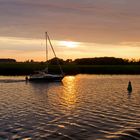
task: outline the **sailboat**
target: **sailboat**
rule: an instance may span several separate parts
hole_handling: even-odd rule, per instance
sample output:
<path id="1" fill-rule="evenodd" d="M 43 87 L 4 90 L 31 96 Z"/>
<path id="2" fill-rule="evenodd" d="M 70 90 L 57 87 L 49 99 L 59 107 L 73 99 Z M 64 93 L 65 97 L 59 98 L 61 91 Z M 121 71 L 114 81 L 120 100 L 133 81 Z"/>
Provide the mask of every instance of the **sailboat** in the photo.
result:
<path id="1" fill-rule="evenodd" d="M 58 60 L 52 44 L 49 36 L 47 32 L 45 32 L 46 42 L 46 68 L 44 70 L 38 71 L 37 71 L 33 74 L 29 76 L 29 81 L 38 81 L 49 82 L 62 81 L 63 77 L 64 79 L 64 74 L 60 64 L 59 63 L 59 61 Z M 53 74 L 49 73 L 48 68 L 48 43 L 49 43 L 55 57 L 57 61 L 58 67 L 59 65 L 60 72 L 62 74 Z"/>

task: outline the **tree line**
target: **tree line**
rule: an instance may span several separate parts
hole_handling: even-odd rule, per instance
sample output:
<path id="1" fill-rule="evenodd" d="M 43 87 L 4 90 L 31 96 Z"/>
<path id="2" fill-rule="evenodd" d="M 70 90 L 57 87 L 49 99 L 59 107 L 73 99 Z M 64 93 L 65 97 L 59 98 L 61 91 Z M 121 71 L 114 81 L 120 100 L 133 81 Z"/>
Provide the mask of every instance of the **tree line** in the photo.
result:
<path id="1" fill-rule="evenodd" d="M 88 58 L 74 59 L 76 60 L 69 59 L 65 60 L 58 58 L 59 59 L 55 58 L 51 59 L 48 61 L 49 65 L 49 72 L 56 74 L 60 72 L 58 65 L 56 65 L 58 60 L 60 63 L 65 74 L 89 74 L 140 74 L 140 60 L 134 60 L 136 59 L 129 60 L 120 58 L 108 57 L 99 57 L 97 58 Z M 46 62 L 35 62 L 34 60 L 30 60 L 23 62 L 18 62 L 11 60 L 8 59 L 8 61 L 0 61 L 0 75 L 27 75 L 31 74 L 35 71 L 42 70 L 46 68 Z"/>
<path id="2" fill-rule="evenodd" d="M 58 61 L 60 63 L 58 64 L 64 65 L 68 65 L 72 64 L 79 65 L 140 65 L 140 58 L 139 60 L 133 59 L 129 60 L 129 59 L 118 58 L 112 57 L 97 57 L 93 58 L 81 58 L 73 60 L 71 59 L 64 60 L 60 58 L 53 58 L 47 61 L 49 64 L 53 65 L 57 65 Z M 12 62 L 16 63 L 17 61 L 14 59 L 0 59 L 0 62 L 4 62 L 3 63 L 7 62 L 11 63 L 10 62 L 14 63 Z M 32 60 L 28 60 L 23 63 L 36 63 L 36 61 Z M 43 64 L 47 62 L 38 62 Z"/>
<path id="3" fill-rule="evenodd" d="M 57 64 L 57 59 L 61 65 L 69 64 L 84 65 L 130 65 L 128 64 L 134 65 L 138 65 L 140 64 L 140 60 L 130 59 L 132 60 L 120 58 L 110 57 L 96 57 L 94 58 L 81 58 L 73 60 L 71 59 L 64 60 L 59 58 L 54 58 L 49 60 L 48 63 L 53 65 Z"/>

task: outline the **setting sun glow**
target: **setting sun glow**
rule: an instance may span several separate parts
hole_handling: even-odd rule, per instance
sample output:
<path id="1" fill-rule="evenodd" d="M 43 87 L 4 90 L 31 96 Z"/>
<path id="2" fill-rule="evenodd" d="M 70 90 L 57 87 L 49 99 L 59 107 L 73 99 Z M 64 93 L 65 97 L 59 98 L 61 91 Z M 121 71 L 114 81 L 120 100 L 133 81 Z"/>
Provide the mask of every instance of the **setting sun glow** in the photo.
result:
<path id="1" fill-rule="evenodd" d="M 78 42 L 68 41 L 60 41 L 60 45 L 70 48 L 73 48 L 78 47 L 79 43 Z"/>

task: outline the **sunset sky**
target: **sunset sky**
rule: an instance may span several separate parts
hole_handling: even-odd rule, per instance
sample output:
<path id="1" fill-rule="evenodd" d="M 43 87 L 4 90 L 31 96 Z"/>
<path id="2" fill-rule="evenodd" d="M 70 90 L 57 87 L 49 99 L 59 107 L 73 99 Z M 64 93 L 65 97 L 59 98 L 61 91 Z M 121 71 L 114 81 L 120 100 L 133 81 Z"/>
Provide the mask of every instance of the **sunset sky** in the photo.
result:
<path id="1" fill-rule="evenodd" d="M 37 61 L 45 61 L 45 32 L 48 31 L 54 47 L 59 58 L 67 59 L 71 58 L 73 59 L 77 58 L 90 57 L 98 57 L 109 56 L 127 58 L 136 58 L 136 59 L 140 58 L 140 0 L 0 0 L 0 58 L 14 58 L 18 61 L 24 61 L 29 59 L 33 59 Z M 50 58 L 53 56 L 50 54 Z"/>

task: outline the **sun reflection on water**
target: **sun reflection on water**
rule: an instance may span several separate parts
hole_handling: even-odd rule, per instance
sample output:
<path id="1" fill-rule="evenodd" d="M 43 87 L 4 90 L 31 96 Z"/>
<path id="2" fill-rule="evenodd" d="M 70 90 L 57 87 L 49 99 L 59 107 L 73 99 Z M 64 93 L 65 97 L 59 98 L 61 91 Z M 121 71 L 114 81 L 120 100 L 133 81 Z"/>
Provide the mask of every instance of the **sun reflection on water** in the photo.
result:
<path id="1" fill-rule="evenodd" d="M 63 82 L 64 86 L 62 95 L 61 96 L 62 101 L 61 99 L 61 101 L 65 106 L 68 110 L 73 110 L 74 109 L 76 104 L 77 99 L 76 95 L 77 97 L 75 87 L 75 76 L 69 76 L 65 77 L 65 78 Z"/>

